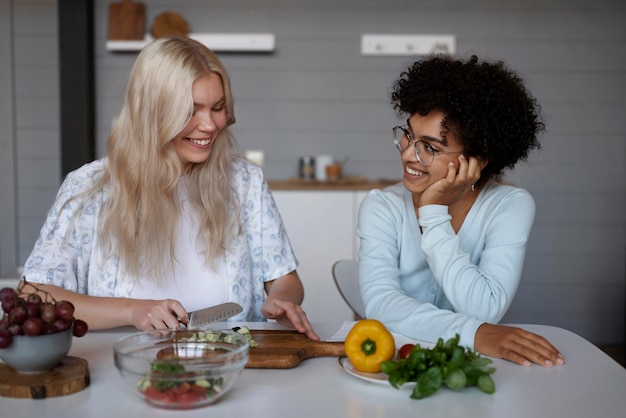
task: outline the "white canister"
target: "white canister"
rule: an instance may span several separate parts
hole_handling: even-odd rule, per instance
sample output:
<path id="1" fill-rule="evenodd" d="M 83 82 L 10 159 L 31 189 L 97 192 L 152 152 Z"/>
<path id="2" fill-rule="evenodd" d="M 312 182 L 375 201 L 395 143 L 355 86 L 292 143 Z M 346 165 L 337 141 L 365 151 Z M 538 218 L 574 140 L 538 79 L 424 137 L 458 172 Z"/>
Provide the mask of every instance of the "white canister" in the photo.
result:
<path id="1" fill-rule="evenodd" d="M 264 164 L 264 152 L 261 150 L 247 150 L 245 154 L 245 157 L 252 162 L 256 164 L 260 167 L 263 168 Z"/>
<path id="2" fill-rule="evenodd" d="M 329 155 L 320 155 L 315 157 L 315 179 L 319 181 L 326 181 L 327 179 L 326 170 L 326 166 L 332 164 L 334 161 L 333 157 Z"/>

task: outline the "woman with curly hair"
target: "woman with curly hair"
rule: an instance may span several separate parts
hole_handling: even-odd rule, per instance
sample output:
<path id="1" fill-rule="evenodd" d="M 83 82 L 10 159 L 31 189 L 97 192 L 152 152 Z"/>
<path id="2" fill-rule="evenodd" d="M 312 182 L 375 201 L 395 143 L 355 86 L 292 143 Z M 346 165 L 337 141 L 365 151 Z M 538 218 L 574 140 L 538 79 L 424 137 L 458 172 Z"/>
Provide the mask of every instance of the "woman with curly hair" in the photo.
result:
<path id="1" fill-rule="evenodd" d="M 391 97 L 397 115 L 407 117 L 405 126 L 393 127 L 394 143 L 401 156 L 403 172 L 402 182 L 384 189 L 371 191 L 361 204 L 357 232 L 360 239 L 359 258 L 359 280 L 367 317 L 378 319 L 393 331 L 415 339 L 431 342 L 460 335 L 460 343 L 489 356 L 507 359 L 521 365 L 539 364 L 547 367 L 563 364 L 563 357 L 555 347 L 542 337 L 519 328 L 497 325 L 511 304 L 519 284 L 528 240 L 535 214 L 534 200 L 526 190 L 500 182 L 504 171 L 526 159 L 530 151 L 539 147 L 538 136 L 544 129 L 539 106 L 518 75 L 500 63 L 481 62 L 474 56 L 468 60 L 434 57 L 416 62 L 396 80 Z"/>
<path id="2" fill-rule="evenodd" d="M 185 37 L 160 38 L 144 48 L 133 65 L 121 111 L 110 133 L 106 158 L 87 164 L 68 175 L 61 187 L 23 272 L 23 279 L 38 283 L 57 299 L 70 300 L 75 306 L 75 315 L 86 321 L 92 329 L 132 325 L 142 330 L 175 328 L 189 320 L 187 312 L 227 301 L 238 302 L 244 309 L 233 321 L 260 321 L 271 318 L 318 339 L 301 307 L 304 291 L 296 270 L 297 263 L 279 213 L 260 168 L 239 156 L 229 126 L 235 123 L 233 99 L 228 74 L 218 58 L 204 45 Z"/>

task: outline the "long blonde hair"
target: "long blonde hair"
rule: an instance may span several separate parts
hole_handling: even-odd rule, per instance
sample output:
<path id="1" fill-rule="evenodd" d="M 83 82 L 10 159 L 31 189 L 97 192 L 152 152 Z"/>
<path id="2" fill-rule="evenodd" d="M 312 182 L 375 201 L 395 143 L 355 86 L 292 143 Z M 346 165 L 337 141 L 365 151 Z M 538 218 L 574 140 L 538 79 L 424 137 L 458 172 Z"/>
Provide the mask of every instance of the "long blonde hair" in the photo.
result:
<path id="1" fill-rule="evenodd" d="M 106 254 L 119 256 L 122 270 L 133 278 L 143 274 L 159 280 L 164 277 L 169 266 L 173 266 L 175 238 L 179 215 L 175 189 L 185 174 L 189 195 L 199 217 L 200 229 L 197 240 L 204 252 L 207 263 L 224 253 L 234 234 L 240 233 L 237 212 L 238 206 L 233 193 L 231 180 L 236 144 L 227 126 L 235 124 L 233 99 L 228 74 L 218 58 L 204 45 L 185 37 L 172 37 L 155 40 L 144 48 L 132 67 L 122 108 L 109 136 L 105 174 L 96 188 L 109 187 L 110 194 L 102 209 L 99 226 L 101 243 Z M 213 144 L 210 156 L 205 162 L 191 165 L 186 171 L 170 141 L 186 126 L 193 112 L 192 84 L 200 77 L 212 73 L 219 75 L 223 84 L 227 114 L 227 124 Z"/>

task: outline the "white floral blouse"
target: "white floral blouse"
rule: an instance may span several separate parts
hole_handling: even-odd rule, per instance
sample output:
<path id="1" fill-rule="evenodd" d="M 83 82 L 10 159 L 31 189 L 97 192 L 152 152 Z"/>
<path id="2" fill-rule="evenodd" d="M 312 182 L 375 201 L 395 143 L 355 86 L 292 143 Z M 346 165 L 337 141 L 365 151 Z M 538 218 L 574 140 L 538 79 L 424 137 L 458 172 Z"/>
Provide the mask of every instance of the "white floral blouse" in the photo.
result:
<path id="1" fill-rule="evenodd" d="M 118 257 L 105 257 L 99 243 L 97 226 L 100 211 L 108 197 L 107 188 L 87 201 L 76 217 L 72 216 L 79 204 L 78 199 L 68 200 L 89 188 L 102 176 L 106 159 L 101 159 L 88 164 L 68 174 L 47 217 L 33 250 L 26 262 L 22 277 L 34 283 L 53 284 L 75 292 L 96 296 L 129 297 L 134 283 L 121 275 Z M 234 239 L 225 257 L 229 288 L 229 300 L 240 304 L 244 310 L 232 321 L 264 321 L 261 308 L 265 298 L 264 283 L 280 277 L 296 269 L 298 262 L 292 249 L 279 212 L 261 169 L 244 159 L 237 158 L 234 162 L 233 188 L 241 205 L 240 218 L 243 232 Z"/>

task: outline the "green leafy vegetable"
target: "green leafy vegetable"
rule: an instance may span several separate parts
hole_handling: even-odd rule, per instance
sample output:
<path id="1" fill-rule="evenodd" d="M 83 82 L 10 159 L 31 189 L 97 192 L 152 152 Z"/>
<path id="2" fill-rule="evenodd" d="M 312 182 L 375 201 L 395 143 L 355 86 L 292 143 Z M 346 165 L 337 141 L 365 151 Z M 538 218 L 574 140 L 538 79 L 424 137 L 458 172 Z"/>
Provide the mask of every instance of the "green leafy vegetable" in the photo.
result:
<path id="1" fill-rule="evenodd" d="M 184 372 L 186 368 L 181 364 L 174 362 L 158 363 L 160 362 L 151 362 L 150 370 L 153 371 L 168 374 Z"/>
<path id="2" fill-rule="evenodd" d="M 382 372 L 386 374 L 391 385 L 397 388 L 408 382 L 417 382 L 411 394 L 412 399 L 422 399 L 433 394 L 444 384 L 451 389 L 456 390 L 471 386 L 476 386 L 485 393 L 490 394 L 495 393 L 495 384 L 490 375 L 494 373 L 496 369 L 489 366 L 492 361 L 465 347 L 458 345 L 460 337 L 457 333 L 454 337 L 444 342 L 441 337 L 433 348 L 424 348 L 416 344 L 407 358 L 399 360 L 392 360 L 381 363 Z"/>
<path id="3" fill-rule="evenodd" d="M 490 394 L 494 393 L 495 391 L 495 384 L 492 379 L 491 376 L 487 375 L 480 375 L 477 380 L 477 384 L 480 389 L 484 392 Z"/>

